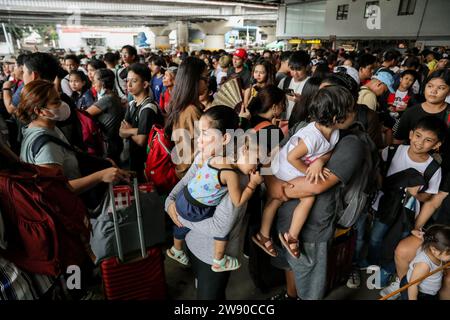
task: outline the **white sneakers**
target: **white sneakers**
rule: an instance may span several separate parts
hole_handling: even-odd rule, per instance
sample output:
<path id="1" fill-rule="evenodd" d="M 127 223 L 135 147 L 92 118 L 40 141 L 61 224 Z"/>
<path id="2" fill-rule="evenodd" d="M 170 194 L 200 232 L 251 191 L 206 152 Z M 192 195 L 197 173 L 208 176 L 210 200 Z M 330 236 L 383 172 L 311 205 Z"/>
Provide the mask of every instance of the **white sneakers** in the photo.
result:
<path id="1" fill-rule="evenodd" d="M 400 287 L 400 280 L 397 276 L 395 280 L 391 284 L 380 291 L 380 296 L 384 297 L 385 296 L 399 289 Z M 397 294 L 392 297 L 387 300 L 397 300 L 400 296 L 400 294 Z"/>
<path id="2" fill-rule="evenodd" d="M 348 288 L 355 289 L 360 287 L 361 280 L 360 271 L 358 268 L 353 268 L 350 274 L 347 282 L 346 285 Z"/>

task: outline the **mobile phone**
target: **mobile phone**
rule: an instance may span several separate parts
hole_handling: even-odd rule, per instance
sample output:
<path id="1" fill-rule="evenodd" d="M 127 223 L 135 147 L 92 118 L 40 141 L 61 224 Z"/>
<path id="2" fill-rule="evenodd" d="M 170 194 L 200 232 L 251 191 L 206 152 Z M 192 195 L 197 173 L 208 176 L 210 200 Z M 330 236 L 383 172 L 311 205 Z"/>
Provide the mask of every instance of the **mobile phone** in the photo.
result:
<path id="1" fill-rule="evenodd" d="M 292 89 L 286 89 L 284 90 L 285 94 L 290 95 L 294 95 L 294 90 Z"/>

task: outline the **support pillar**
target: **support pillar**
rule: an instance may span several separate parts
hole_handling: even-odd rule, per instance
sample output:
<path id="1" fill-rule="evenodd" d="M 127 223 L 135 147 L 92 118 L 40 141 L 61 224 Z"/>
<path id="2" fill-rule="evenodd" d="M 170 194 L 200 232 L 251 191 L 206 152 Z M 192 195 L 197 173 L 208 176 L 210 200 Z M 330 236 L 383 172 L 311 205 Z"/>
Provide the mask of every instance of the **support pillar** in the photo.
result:
<path id="1" fill-rule="evenodd" d="M 276 35 L 276 28 L 274 27 L 263 27 L 259 29 L 261 34 L 267 35 L 266 36 L 265 42 L 266 44 L 271 43 L 277 40 Z"/>
<path id="2" fill-rule="evenodd" d="M 216 22 L 211 22 L 197 23 L 198 28 L 205 34 L 204 43 L 204 49 L 210 50 L 214 50 L 225 49 L 225 33 L 232 29 L 230 22 L 226 21 L 220 21 Z"/>
<path id="3" fill-rule="evenodd" d="M 177 45 L 179 49 L 188 51 L 188 26 L 186 22 L 181 21 L 177 21 L 176 23 L 177 29 Z"/>

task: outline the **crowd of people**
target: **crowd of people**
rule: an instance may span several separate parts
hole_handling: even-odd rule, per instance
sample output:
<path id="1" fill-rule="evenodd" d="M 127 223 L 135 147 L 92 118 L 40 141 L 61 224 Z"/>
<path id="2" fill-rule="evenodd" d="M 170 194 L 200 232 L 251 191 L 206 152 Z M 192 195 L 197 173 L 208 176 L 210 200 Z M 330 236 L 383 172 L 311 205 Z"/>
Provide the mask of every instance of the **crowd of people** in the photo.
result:
<path id="1" fill-rule="evenodd" d="M 15 163 L 26 163 L 61 172 L 73 192 L 81 196 L 91 215 L 101 203 L 104 193 L 97 193 L 101 184 L 128 181 L 134 171 L 140 183 L 153 181 L 148 169 L 153 128 L 161 129 L 171 149 L 171 167 L 174 171 L 175 183 L 158 191 L 164 198 L 168 221 L 173 224 L 173 243 L 167 243 L 167 257 L 192 268 L 196 279 L 197 299 L 224 299 L 231 271 L 240 268 L 251 244 L 270 258 L 273 266 L 284 270 L 286 289 L 272 299 L 323 299 L 326 294 L 328 268 L 340 268 L 329 264 L 328 255 L 337 228 L 350 227 L 356 234 L 356 247 L 353 254 L 353 268 L 346 283 L 349 288 L 361 287 L 361 271 L 372 265 L 379 266 L 383 296 L 426 275 L 450 261 L 449 135 L 450 115 L 450 52 L 444 48 L 420 51 L 415 48 L 403 52 L 366 49 L 358 52 L 324 49 L 251 53 L 240 47 L 230 54 L 223 50 L 184 52 L 167 55 L 162 52 L 139 54 L 135 47 L 126 44 L 120 51 L 87 57 L 71 54 L 61 57 L 41 52 L 20 55 L 13 61 L 4 61 L 1 70 L 2 94 L 0 120 L 2 171 L 7 174 Z M 11 221 L 1 216 L 8 209 L 0 201 L 0 299 L 51 299 L 62 295 L 60 276 L 34 273 L 19 267 L 5 255 Z M 405 300 L 428 299 L 450 300 L 450 273 L 444 269 L 408 288 L 400 297 Z M 365 196 L 360 208 L 354 210 L 354 221 L 345 227 L 339 224 L 338 208 L 343 188 L 356 185 Z M 239 83 L 238 105 L 218 105 L 213 102 L 230 80 Z M 111 164 L 100 168 L 80 161 L 79 151 L 107 160 Z M 251 132 L 257 139 L 246 139 L 236 148 L 234 132 Z M 93 276 L 95 268 L 86 250 L 85 273 Z M 366 170 L 369 145 L 373 145 L 372 168 Z M 367 174 L 364 184 L 357 176 Z M 102 281 L 92 276 L 89 281 Z"/>

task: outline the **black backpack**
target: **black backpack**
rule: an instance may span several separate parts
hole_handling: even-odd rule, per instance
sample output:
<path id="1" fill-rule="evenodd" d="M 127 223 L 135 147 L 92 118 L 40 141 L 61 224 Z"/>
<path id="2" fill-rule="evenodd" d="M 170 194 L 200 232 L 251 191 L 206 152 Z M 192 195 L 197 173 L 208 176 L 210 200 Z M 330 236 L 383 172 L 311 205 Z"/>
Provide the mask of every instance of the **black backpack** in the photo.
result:
<path id="1" fill-rule="evenodd" d="M 409 168 L 387 177 L 386 176 L 394 157 L 398 149 L 398 145 L 389 147 L 387 160 L 384 164 L 383 173 L 384 178 L 382 190 L 384 194 L 380 199 L 377 214 L 378 217 L 382 223 L 389 225 L 393 224 L 400 214 L 405 213 L 411 225 L 414 221 L 414 212 L 406 208 L 405 205 L 409 198 L 404 188 L 420 185 L 423 185 L 422 192 L 428 189 L 429 182 L 440 166 L 438 162 L 434 160 L 428 165 L 423 175 L 415 169 Z"/>
<path id="2" fill-rule="evenodd" d="M 337 224 L 344 228 L 351 227 L 357 220 L 362 212 L 369 206 L 379 187 L 377 183 L 377 177 L 380 171 L 380 164 L 378 150 L 375 144 L 370 137 L 365 131 L 359 130 L 358 125 L 346 133 L 356 136 L 361 141 L 364 148 L 364 157 L 361 168 L 359 170 L 358 174 L 355 174 L 347 185 L 340 184 L 336 193 L 336 206 Z M 279 143 L 281 149 L 297 131 L 309 124 L 305 121 L 301 121 L 294 126 L 289 130 L 287 136 Z"/>
<path id="3" fill-rule="evenodd" d="M 360 140 L 364 148 L 362 164 L 357 173 L 353 175 L 350 181 L 345 185 L 341 183 L 338 187 L 336 194 L 336 209 L 337 225 L 343 228 L 348 228 L 353 226 L 356 222 L 361 214 L 367 210 L 376 194 L 379 188 L 377 176 L 378 177 L 380 170 L 380 164 L 378 148 L 367 133 L 356 128 L 348 131 L 348 134 L 355 136 Z"/>

